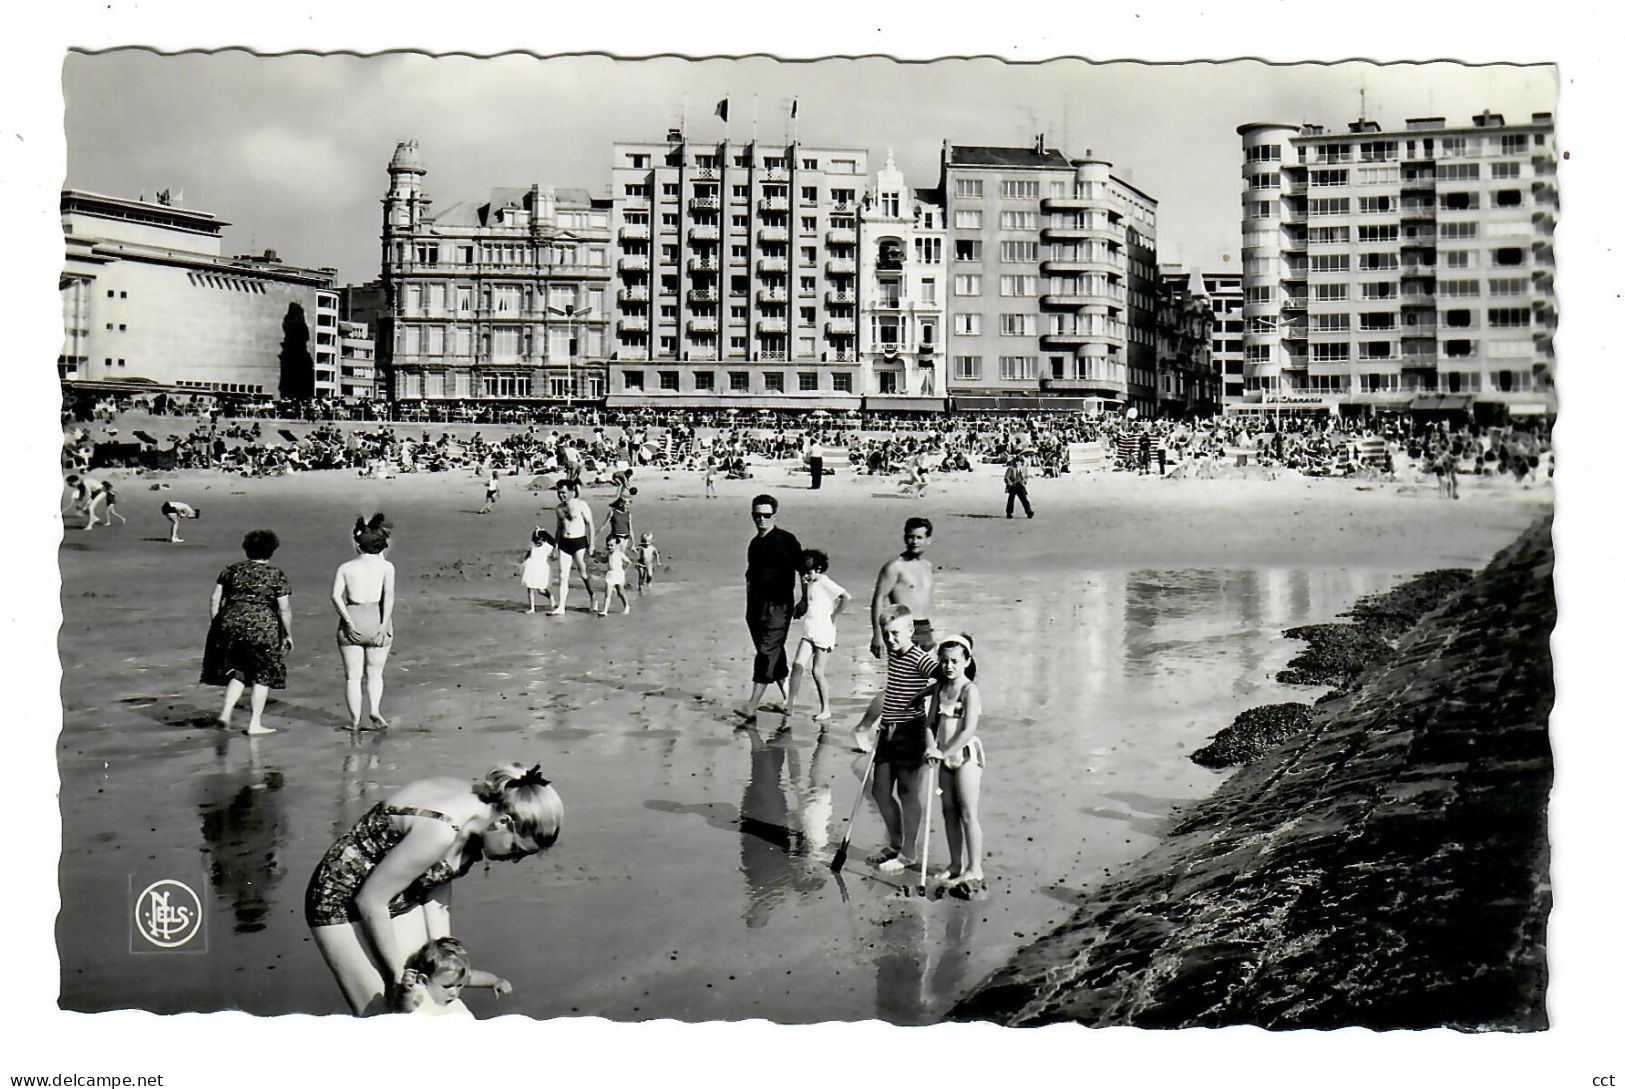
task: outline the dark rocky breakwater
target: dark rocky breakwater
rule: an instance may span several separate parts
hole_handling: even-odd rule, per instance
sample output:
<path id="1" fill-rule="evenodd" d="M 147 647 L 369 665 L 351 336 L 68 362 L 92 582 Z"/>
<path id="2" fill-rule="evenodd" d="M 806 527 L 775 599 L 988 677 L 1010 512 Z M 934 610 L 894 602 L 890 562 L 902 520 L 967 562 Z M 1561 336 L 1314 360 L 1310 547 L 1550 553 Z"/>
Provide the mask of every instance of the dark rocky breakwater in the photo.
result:
<path id="1" fill-rule="evenodd" d="M 1060 1022 L 1176 1028 L 1248 1024 L 1280 1029 L 1344 1027 L 1533 1030 L 1545 1028 L 1546 922 L 1551 902 L 1546 814 L 1553 770 L 1546 724 L 1555 693 L 1549 639 L 1556 617 L 1550 520 L 1545 518 L 1404 635 L 1385 660 L 1353 672 L 1346 688 L 1299 723 L 1303 730 L 1233 775 L 1211 798 L 1179 815 L 1165 842 L 1122 877 L 1090 894 L 1090 903 L 1058 930 L 1025 948 L 954 1007 L 952 1018 L 1028 1026 Z"/>

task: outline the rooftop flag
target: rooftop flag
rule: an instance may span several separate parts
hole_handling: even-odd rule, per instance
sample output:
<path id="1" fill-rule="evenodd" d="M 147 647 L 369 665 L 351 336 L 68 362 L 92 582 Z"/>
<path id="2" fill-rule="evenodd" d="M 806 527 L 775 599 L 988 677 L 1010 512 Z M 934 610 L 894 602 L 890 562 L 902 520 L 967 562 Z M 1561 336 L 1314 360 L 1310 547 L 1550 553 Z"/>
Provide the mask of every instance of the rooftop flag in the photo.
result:
<path id="1" fill-rule="evenodd" d="M 726 123 L 728 121 L 729 99 L 726 97 L 718 102 L 715 110 L 715 114 Z"/>

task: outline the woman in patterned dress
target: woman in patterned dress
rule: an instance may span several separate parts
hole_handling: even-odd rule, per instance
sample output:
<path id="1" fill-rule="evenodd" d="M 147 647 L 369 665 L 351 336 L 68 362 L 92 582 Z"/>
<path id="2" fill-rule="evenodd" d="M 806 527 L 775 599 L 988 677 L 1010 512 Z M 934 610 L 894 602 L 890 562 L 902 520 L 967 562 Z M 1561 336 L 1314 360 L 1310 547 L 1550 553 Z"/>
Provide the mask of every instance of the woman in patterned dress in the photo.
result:
<path id="1" fill-rule="evenodd" d="M 450 936 L 450 883 L 481 859 L 517 862 L 549 848 L 559 836 L 563 804 L 540 768 L 512 764 L 497 768 L 478 781 L 444 777 L 411 782 L 368 811 L 328 849 L 312 875 L 305 896 L 305 917 L 313 937 L 355 1016 L 364 1016 L 396 1009 L 407 959 L 427 942 Z"/>
<path id="2" fill-rule="evenodd" d="M 261 722 L 269 689 L 286 686 L 285 654 L 292 649 L 290 583 L 285 573 L 268 563 L 280 543 L 270 530 L 252 530 L 242 539 L 246 560 L 230 565 L 219 574 L 211 600 L 211 624 L 205 647 L 201 683 L 226 686 L 225 701 L 217 723 L 230 730 L 232 715 L 246 687 L 250 689 L 251 713 L 246 732 L 251 736 L 276 732 Z"/>

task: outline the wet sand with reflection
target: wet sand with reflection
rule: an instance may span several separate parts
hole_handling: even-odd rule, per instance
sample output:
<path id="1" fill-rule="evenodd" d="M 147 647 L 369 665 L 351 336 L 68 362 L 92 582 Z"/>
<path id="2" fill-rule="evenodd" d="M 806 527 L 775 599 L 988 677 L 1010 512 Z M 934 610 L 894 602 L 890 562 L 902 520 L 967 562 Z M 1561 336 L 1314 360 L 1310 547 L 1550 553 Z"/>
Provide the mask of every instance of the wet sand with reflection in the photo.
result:
<path id="1" fill-rule="evenodd" d="M 493 516 L 475 517 L 481 486 L 465 474 L 375 482 L 330 473 L 252 482 L 207 473 L 174 478 L 163 497 L 127 480 L 129 527 L 67 536 L 63 549 L 62 911 L 58 926 L 64 1008 L 341 1013 L 342 1003 L 301 922 L 301 897 L 309 870 L 334 836 L 388 791 L 425 774 L 476 774 L 510 758 L 542 760 L 567 802 L 566 831 L 555 850 L 521 865 L 477 868 L 456 886 L 454 924 L 480 963 L 514 980 L 512 997 L 470 996 L 475 1012 L 644 1018 L 931 1021 L 1021 945 L 1064 919 L 1108 874 L 1152 848 L 1174 807 L 1209 793 L 1222 776 L 1194 766 L 1187 755 L 1246 707 L 1307 695 L 1271 679 L 1295 650 L 1280 629 L 1330 618 L 1358 598 L 1433 566 L 1477 566 L 1523 530 L 1543 501 L 1541 494 L 1470 492 L 1456 505 L 1392 488 L 1357 493 L 1347 482 L 1168 482 L 1121 477 L 1035 482 L 1036 520 L 1005 522 L 996 471 L 985 470 L 913 503 L 882 483 L 842 473 L 817 494 L 773 468 L 761 480 L 726 483 L 722 499 L 704 501 L 698 477 L 643 475 L 634 529 L 654 532 L 671 567 L 628 616 L 592 617 L 577 586 L 567 617 L 526 616 L 517 565 L 543 498 L 511 486 Z M 983 802 L 991 896 L 976 902 L 907 899 L 860 861 L 880 840 L 879 818 L 865 802 L 845 873 L 827 869 L 863 772 L 845 731 L 881 678 L 866 649 L 866 590 L 912 512 L 936 519 L 937 628 L 976 635 L 989 755 Z M 736 730 L 728 712 L 744 696 L 751 652 L 741 616 L 747 498 L 765 488 L 783 499 L 782 524 L 832 556 L 832 575 L 858 596 L 829 669 L 838 721 L 823 735 L 812 721 L 764 714 L 755 730 Z M 211 585 L 246 530 L 262 524 L 284 538 L 275 562 L 293 578 L 297 648 L 266 712 L 274 737 L 225 736 L 200 724 L 218 709 L 218 690 L 196 685 Z M 327 590 L 356 515 L 382 508 L 395 524 L 400 601 L 385 709 L 397 726 L 385 734 L 349 734 Z M 131 880 L 159 870 L 194 884 L 207 909 L 207 951 L 132 954 L 127 907 Z M 206 509 L 182 547 L 161 544 L 160 498 L 180 497 Z"/>

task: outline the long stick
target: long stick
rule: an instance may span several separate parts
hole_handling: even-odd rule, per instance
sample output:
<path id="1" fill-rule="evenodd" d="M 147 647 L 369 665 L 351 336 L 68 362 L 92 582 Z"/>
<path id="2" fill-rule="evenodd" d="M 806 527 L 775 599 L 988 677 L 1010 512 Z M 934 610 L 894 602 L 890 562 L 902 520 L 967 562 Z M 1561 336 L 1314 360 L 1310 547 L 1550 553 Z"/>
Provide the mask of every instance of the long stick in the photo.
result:
<path id="1" fill-rule="evenodd" d="M 849 820 L 843 841 L 831 863 L 831 871 L 838 874 L 844 866 L 856 819 L 867 789 L 879 748 L 879 738 L 877 737 L 864 773 L 863 779 Z"/>
<path id="2" fill-rule="evenodd" d="M 923 897 L 926 893 L 927 871 L 930 838 L 931 816 L 935 792 L 936 761 L 928 761 L 927 782 L 924 794 L 924 814 L 923 841 L 921 846 L 919 878 L 916 893 Z"/>

